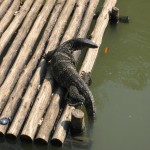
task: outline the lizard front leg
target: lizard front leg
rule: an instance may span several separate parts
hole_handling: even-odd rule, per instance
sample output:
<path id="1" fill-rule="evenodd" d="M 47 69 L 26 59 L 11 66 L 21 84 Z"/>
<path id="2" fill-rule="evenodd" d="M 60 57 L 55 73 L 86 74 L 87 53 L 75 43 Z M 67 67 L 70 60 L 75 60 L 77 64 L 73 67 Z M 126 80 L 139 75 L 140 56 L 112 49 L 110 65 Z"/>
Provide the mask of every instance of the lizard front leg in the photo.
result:
<path id="1" fill-rule="evenodd" d="M 88 86 L 90 86 L 92 84 L 91 73 L 89 71 L 88 73 L 84 71 L 81 72 L 81 77 Z"/>

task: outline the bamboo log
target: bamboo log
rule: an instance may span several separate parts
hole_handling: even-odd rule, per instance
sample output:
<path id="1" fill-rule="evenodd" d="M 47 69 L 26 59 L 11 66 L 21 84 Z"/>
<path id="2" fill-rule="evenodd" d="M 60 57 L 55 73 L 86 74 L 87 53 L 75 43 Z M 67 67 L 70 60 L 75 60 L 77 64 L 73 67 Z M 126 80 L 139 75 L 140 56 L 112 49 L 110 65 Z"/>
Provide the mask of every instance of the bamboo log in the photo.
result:
<path id="1" fill-rule="evenodd" d="M 14 114 L 15 113 L 17 108 L 19 104 L 19 99 L 20 101 L 21 97 L 18 97 L 18 99 L 14 99 L 16 98 L 15 96 L 17 95 L 14 95 L 14 93 L 13 93 L 10 98 L 8 102 L 1 115 L 1 118 L 5 117 L 7 118 L 11 117 L 9 118 L 13 118 Z M 36 77 L 39 76 L 40 76 L 40 81 L 39 79 L 37 83 L 40 84 L 41 79 L 42 81 L 42 76 L 44 73 L 45 69 L 44 65 L 45 67 L 45 63 L 46 62 L 42 61 L 41 62 L 38 67 L 38 68 L 35 73 L 33 77 L 33 81 L 34 79 L 36 82 Z M 26 115 L 25 113 L 27 109 L 27 107 L 25 107 L 24 102 L 23 106 L 24 106 L 22 110 L 21 110 L 23 114 L 19 114 L 19 115 L 23 115 L 18 118 L 22 117 L 21 118 L 20 120 L 19 118 L 19 124 L 21 119 L 22 122 L 23 124 L 23 120 L 22 118 L 27 116 Z M 8 125 L 0 125 L 0 134 L 3 135 L 4 135 L 8 127 Z M 28 103 L 25 104 L 29 107 L 31 103 L 31 102 L 29 103 L 28 101 L 31 99 L 24 99 L 26 100 L 22 100 L 28 102 Z M 19 127 L 16 123 L 15 125 L 15 129 L 16 127 L 18 132 L 19 130 L 18 126 Z M 18 93 L 15 93 L 15 94 L 19 94 L 20 96 L 19 91 L 18 89 Z M 32 86 L 31 83 L 30 86 Z"/>
<path id="2" fill-rule="evenodd" d="M 38 14 L 40 9 L 42 6 L 44 2 L 43 0 L 42 1 L 40 0 L 36 0 L 31 9 L 27 15 L 23 23 L 16 36 L 7 53 L 4 57 L 0 66 L 0 85 L 2 84 L 6 76 L 8 71 L 14 60 L 14 59 L 18 52 L 20 47 L 27 35 L 30 30 L 30 29 Z M 1 32 L 1 28 L 0 30 Z"/>
<path id="3" fill-rule="evenodd" d="M 0 0 L 0 5 L 1 5 L 4 0 Z"/>
<path id="4" fill-rule="evenodd" d="M 0 111 L 1 113 L 3 109 L 7 102 L 8 98 L 18 79 L 20 74 L 22 71 L 24 66 L 27 62 L 31 54 L 32 54 L 34 45 L 36 41 L 39 36 L 41 31 L 44 26 L 49 15 L 54 5 L 56 0 L 47 0 L 39 15 L 34 24 L 22 47 L 19 54 L 18 55 L 9 73 L 6 78 L 4 83 L 2 85 L 0 91 Z M 6 90 L 7 88 L 7 92 Z"/>
<path id="5" fill-rule="evenodd" d="M 66 135 L 66 134 L 68 130 L 69 124 L 70 126 L 71 114 L 72 110 L 75 109 L 74 107 L 67 105 L 63 113 L 61 118 L 58 123 L 54 134 L 52 139 L 51 142 L 53 145 L 62 146 L 62 145 L 64 142 Z"/>
<path id="6" fill-rule="evenodd" d="M 3 5 L 0 5 L 0 19 L 4 16 L 10 6 L 13 1 L 14 0 L 3 0 L 5 1 L 1 4 Z"/>
<path id="7" fill-rule="evenodd" d="M 50 104 L 46 113 L 44 117 L 44 119 L 41 126 L 35 139 L 35 141 L 39 143 L 48 144 L 49 139 L 50 135 L 55 123 L 60 110 L 61 99 L 64 95 L 64 91 L 60 88 L 59 87 L 53 96 Z"/>
<path id="8" fill-rule="evenodd" d="M 49 97 L 47 97 L 43 100 L 46 101 L 47 101 L 47 105 L 44 105 L 43 110 L 45 110 L 47 108 L 48 104 L 51 94 L 50 90 L 48 89 L 53 87 L 53 80 L 50 80 L 45 78 L 45 79 L 41 87 L 40 93 L 38 99 L 36 99 L 35 103 L 32 109 L 32 110 L 36 110 L 31 112 L 33 113 L 30 113 L 29 117 L 21 134 L 21 138 L 23 138 L 33 140 L 34 137 L 38 126 L 38 121 L 40 120 L 44 113 L 44 111 L 42 111 L 37 114 L 34 113 L 38 111 L 38 107 L 36 106 L 39 106 L 41 101 L 43 101 L 42 96 L 40 98 L 40 95 L 48 95 L 49 93 Z M 50 39 L 52 38 L 52 37 L 54 38 L 52 43 L 51 44 L 51 45 L 55 45 L 55 40 L 57 40 L 57 37 L 60 37 L 60 35 L 63 31 L 71 13 L 74 7 L 76 0 L 71 0 L 73 1 L 67 0 L 67 3 L 66 3 L 64 8 L 61 13 L 55 26 L 51 36 Z M 48 69 L 47 74 L 48 75 L 50 76 L 50 72 Z M 35 115 L 39 120 L 37 121 L 36 119 L 35 121 Z M 33 126 L 34 128 L 34 130 L 30 127 Z M 55 35 L 57 36 L 55 37 L 52 36 Z M 46 90 L 41 90 L 44 88 Z M 31 120 L 33 121 L 30 121 Z"/>
<path id="9" fill-rule="evenodd" d="M 42 75 L 44 71 L 45 73 L 45 61 L 41 61 L 38 68 L 35 73 L 31 80 L 26 92 L 25 93 L 25 94 L 22 99 L 22 101 L 16 114 L 14 119 L 13 120 L 13 121 L 7 133 L 7 136 L 11 136 L 12 137 L 17 138 L 18 135 L 24 122 L 27 117 L 31 107 L 34 102 L 35 98 L 36 95 L 38 90 L 39 90 L 39 86 L 41 83 L 43 79 L 42 80 Z"/>
<path id="10" fill-rule="evenodd" d="M 66 27 L 67 23 L 68 20 L 73 9 L 75 5 L 75 1 L 77 0 L 72 0 L 72 2 L 71 2 L 68 0 L 67 1 L 67 2 L 65 6 L 65 7 L 61 13 L 61 15 L 58 20 L 57 22 L 57 26 L 54 27 L 52 34 L 48 42 L 47 48 L 46 49 L 46 53 L 51 50 L 55 49 L 60 42 L 61 36 L 63 35 L 65 27 Z"/>
<path id="11" fill-rule="evenodd" d="M 93 16 L 94 16 L 95 12 L 97 6 L 99 1 L 97 0 L 92 0 L 94 1 L 90 1 L 89 5 L 86 12 L 85 17 L 83 20 L 82 25 L 81 23 L 81 27 L 78 33 L 77 37 L 86 37 L 87 34 L 91 24 Z M 70 111 L 66 111 L 65 111 L 61 118 L 61 120 L 57 126 L 58 126 L 58 128 L 56 130 L 54 134 L 56 136 L 53 136 L 51 141 L 52 143 L 53 144 L 58 145 L 59 143 L 60 147 L 62 145 L 67 134 L 66 130 L 64 128 L 60 128 L 59 126 L 61 125 L 62 121 L 64 125 L 65 123 L 68 124 L 68 121 L 70 122 L 72 120 L 63 120 L 63 118 L 66 118 L 63 116 L 67 116 L 70 115 Z M 78 51 L 78 53 L 74 53 L 74 55 L 77 61 L 78 57 L 79 59 L 79 54 L 77 54 L 81 52 Z M 63 137 L 56 133 L 61 132 L 63 136 Z M 66 108 L 66 110 L 69 110 L 67 109 L 71 106 L 67 105 Z M 54 143 L 53 141 L 54 139 Z M 59 131 L 60 130 L 62 131 Z"/>
<path id="12" fill-rule="evenodd" d="M 79 31 L 77 35 L 78 38 L 82 38 L 86 37 L 91 25 L 92 21 L 93 21 L 93 17 L 95 14 L 96 9 L 99 2 L 99 0 L 92 0 L 94 1 L 89 1 L 89 4 L 83 20 L 82 23 L 82 24 Z M 75 58 L 76 62 L 77 61 L 81 53 L 81 51 L 77 51 L 73 52 L 73 54 Z"/>
<path id="13" fill-rule="evenodd" d="M 77 2 L 77 6 L 74 12 L 74 14 L 71 19 L 71 21 L 66 32 L 65 33 L 65 34 L 61 42 L 62 43 L 70 39 L 71 38 L 75 37 L 80 26 L 82 20 L 83 14 L 84 16 L 85 9 L 87 5 L 87 2 L 89 1 L 85 0 L 78 0 Z"/>
<path id="14" fill-rule="evenodd" d="M 13 2 L 11 6 L 8 10 L 4 16 L 0 21 L 0 35 L 1 35 L 9 24 L 13 18 L 14 15 L 16 11 L 18 11 L 20 4 L 20 0 L 17 0 L 13 1 Z"/>
<path id="15" fill-rule="evenodd" d="M 62 89 L 60 88 L 58 88 L 56 92 L 56 93 L 52 99 L 52 101 L 49 107 L 39 131 L 37 135 L 35 140 L 39 142 L 48 144 L 49 138 L 50 135 L 52 130 L 58 114 L 59 112 L 59 107 L 58 107 L 60 103 L 60 97 L 62 97 L 64 95 Z M 69 24 L 67 31 L 66 31 L 62 42 L 67 40 L 68 39 L 73 38 L 76 34 L 81 22 L 82 18 L 83 15 L 87 4 L 87 0 L 82 0 L 84 1 L 78 1 L 77 6 L 74 12 L 74 14 L 72 18 L 70 23 Z M 53 109 L 53 108 L 57 108 L 58 109 Z M 54 114 L 56 115 L 53 115 Z"/>
<path id="16" fill-rule="evenodd" d="M 101 44 L 103 35 L 109 21 L 109 13 L 112 9 L 112 7 L 114 7 L 117 1 L 118 0 L 105 0 L 102 11 L 99 16 L 96 23 L 95 27 L 91 35 L 91 40 L 95 42 L 98 46 L 98 48 L 94 49 L 90 48 L 87 53 L 80 69 L 79 73 L 80 75 L 82 71 L 87 72 L 91 72 L 95 62 L 98 52 L 98 50 Z"/>
<path id="17" fill-rule="evenodd" d="M 14 88 L 19 90 L 14 90 L 13 93 L 14 96 L 10 96 L 10 98 L 12 97 L 18 101 L 21 96 L 22 93 L 25 88 L 28 81 L 31 76 L 33 71 L 37 65 L 44 50 L 44 49 L 46 42 L 48 39 L 54 26 L 61 11 L 65 2 L 65 0 L 61 0 L 57 1 L 56 5 L 52 13 L 49 21 L 47 26 L 46 27 L 43 35 L 41 40 L 40 41 L 35 52 L 30 61 L 26 67 L 24 71 L 21 75 L 17 84 Z M 40 76 L 36 76 L 34 80 L 33 78 L 31 81 L 31 85 L 34 86 L 34 89 L 31 89 L 31 86 L 28 87 L 27 92 L 26 92 L 20 107 L 11 126 L 8 131 L 7 134 L 13 135 L 16 138 L 22 126 L 25 119 L 25 117 L 28 112 L 30 107 L 30 103 L 32 102 L 34 97 L 37 92 L 39 84 L 36 83 L 39 83 L 41 77 Z M 33 96 L 34 94 L 33 98 L 30 98 L 32 94 Z M 22 122 L 19 120 L 23 120 Z M 43 60 L 44 62 L 46 61 L 44 60 Z M 45 66 L 46 68 L 46 65 Z"/>
<path id="18" fill-rule="evenodd" d="M 25 125 L 21 134 L 21 139 L 24 139 L 28 141 L 32 141 L 35 135 L 37 129 L 40 122 L 40 120 L 42 117 L 45 111 L 45 109 L 48 105 L 49 104 L 51 99 L 50 97 L 52 93 L 52 89 L 53 83 L 51 86 L 49 82 L 46 82 L 45 84 L 45 79 L 43 83 L 45 85 L 43 86 L 42 84 L 41 88 L 40 92 L 39 92 L 35 102 L 32 108 L 29 116 Z M 47 74 L 46 77 L 47 80 L 51 80 L 51 75 L 49 74 Z M 46 91 L 46 95 L 44 92 L 42 91 Z M 52 80 L 51 83 L 53 82 Z"/>
<path id="19" fill-rule="evenodd" d="M 71 130 L 71 133 L 74 134 L 78 134 L 83 132 L 85 128 L 84 113 L 84 112 L 78 109 L 74 109 L 71 114 L 71 128 L 70 126 Z"/>
<path id="20" fill-rule="evenodd" d="M 26 15 L 30 9 L 30 8 L 32 5 L 34 1 L 32 0 L 26 0 L 24 4 L 19 11 L 19 12 L 15 17 L 8 27 L 6 31 L 4 32 L 2 36 L 0 35 L 1 36 L 0 41 L 0 59 L 2 56 L 3 51 L 4 53 L 5 48 L 12 37 L 19 26 L 22 22 Z"/>

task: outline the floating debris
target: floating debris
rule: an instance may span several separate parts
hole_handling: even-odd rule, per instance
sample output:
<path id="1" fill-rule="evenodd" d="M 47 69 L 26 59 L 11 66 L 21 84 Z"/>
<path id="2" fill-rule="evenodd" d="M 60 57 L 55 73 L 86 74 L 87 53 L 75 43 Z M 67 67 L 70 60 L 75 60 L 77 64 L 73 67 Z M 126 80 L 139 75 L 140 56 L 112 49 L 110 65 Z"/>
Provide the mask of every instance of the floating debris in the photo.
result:
<path id="1" fill-rule="evenodd" d="M 5 125 L 9 124 L 12 120 L 11 118 L 7 118 L 5 117 L 0 119 L 0 123 L 1 125 Z"/>
<path id="2" fill-rule="evenodd" d="M 107 46 L 104 50 L 104 51 L 106 55 L 109 51 L 109 48 Z"/>

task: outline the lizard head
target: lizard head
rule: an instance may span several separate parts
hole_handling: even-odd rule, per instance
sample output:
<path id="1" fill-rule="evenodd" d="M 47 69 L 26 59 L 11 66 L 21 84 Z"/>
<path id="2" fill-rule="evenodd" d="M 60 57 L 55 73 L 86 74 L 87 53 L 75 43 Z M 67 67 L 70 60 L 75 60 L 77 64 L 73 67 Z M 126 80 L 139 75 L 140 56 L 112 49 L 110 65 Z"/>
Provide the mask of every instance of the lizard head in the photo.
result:
<path id="1" fill-rule="evenodd" d="M 83 38 L 78 38 L 76 39 L 72 39 L 73 49 L 78 50 L 76 49 L 89 48 L 97 48 L 98 46 L 93 42 L 89 39 Z"/>

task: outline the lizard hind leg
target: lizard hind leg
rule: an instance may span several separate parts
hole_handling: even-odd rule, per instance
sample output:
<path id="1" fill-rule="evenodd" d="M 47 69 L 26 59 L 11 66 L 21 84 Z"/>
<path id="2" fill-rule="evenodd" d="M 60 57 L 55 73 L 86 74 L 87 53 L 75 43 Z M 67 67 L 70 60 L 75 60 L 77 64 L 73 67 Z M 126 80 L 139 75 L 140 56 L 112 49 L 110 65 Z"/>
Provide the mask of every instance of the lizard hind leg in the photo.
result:
<path id="1" fill-rule="evenodd" d="M 89 86 L 92 84 L 91 73 L 89 71 L 88 73 L 84 71 L 82 71 L 81 74 L 81 76 L 85 83 Z"/>
<path id="2" fill-rule="evenodd" d="M 85 98 L 79 93 L 78 89 L 74 86 L 70 86 L 70 87 L 68 91 L 68 96 L 70 96 L 66 99 L 68 99 L 68 104 L 72 106 L 79 106 L 83 105 L 84 101 L 85 103 Z"/>

